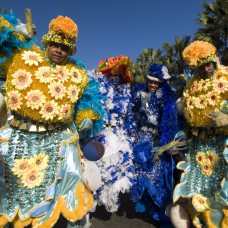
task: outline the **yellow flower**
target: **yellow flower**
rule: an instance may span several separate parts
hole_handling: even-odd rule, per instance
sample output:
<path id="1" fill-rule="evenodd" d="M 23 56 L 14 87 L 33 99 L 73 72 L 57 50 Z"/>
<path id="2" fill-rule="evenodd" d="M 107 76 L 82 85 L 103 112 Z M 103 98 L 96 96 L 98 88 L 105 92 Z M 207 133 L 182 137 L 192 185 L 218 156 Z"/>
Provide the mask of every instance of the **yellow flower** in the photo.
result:
<path id="1" fill-rule="evenodd" d="M 201 171 L 204 175 L 209 176 L 211 176 L 212 172 L 213 174 L 213 169 L 211 163 L 210 165 L 210 161 L 209 163 L 208 160 L 204 162 L 201 166 Z"/>
<path id="2" fill-rule="evenodd" d="M 15 111 L 21 108 L 22 102 L 21 94 L 17 91 L 11 90 L 13 91 L 9 91 L 7 95 L 8 95 L 8 98 L 7 99 L 10 109 L 15 110 Z"/>
<path id="3" fill-rule="evenodd" d="M 38 172 L 45 169 L 48 165 L 49 158 L 48 155 L 44 154 L 39 154 L 35 155 L 33 159 L 31 161 L 31 165 L 34 171 L 35 170 L 37 172 Z"/>
<path id="4" fill-rule="evenodd" d="M 219 159 L 218 155 L 214 152 L 210 151 L 207 151 L 206 153 L 206 157 L 209 163 L 213 165 L 211 166 L 213 166 L 217 163 Z"/>
<path id="5" fill-rule="evenodd" d="M 43 57 L 41 57 L 39 53 L 32 51 L 24 51 L 22 55 L 22 59 L 25 60 L 25 64 L 28 64 L 30 66 L 34 65 L 38 66 L 39 61 L 41 64 L 43 61 Z"/>
<path id="6" fill-rule="evenodd" d="M 46 101 L 44 94 L 39 90 L 33 90 L 29 91 L 25 97 L 26 101 L 27 100 L 26 104 L 29 108 L 30 106 L 32 110 L 35 109 L 39 109 Z"/>
<path id="7" fill-rule="evenodd" d="M 199 109 L 204 109 L 205 108 L 207 104 L 207 100 L 206 100 L 204 95 L 200 95 L 199 97 L 196 97 L 195 102 L 195 107 Z"/>
<path id="8" fill-rule="evenodd" d="M 21 177 L 24 173 L 28 172 L 29 168 L 31 164 L 30 165 L 30 160 L 28 159 L 15 159 L 15 162 L 14 162 L 12 170 L 13 174 L 19 177 Z"/>
<path id="9" fill-rule="evenodd" d="M 228 90 L 228 83 L 226 79 L 225 78 L 221 78 L 217 80 L 214 80 L 213 85 L 214 92 L 215 91 L 217 91 L 219 93 L 223 93 Z"/>
<path id="10" fill-rule="evenodd" d="M 192 199 L 192 203 L 194 207 L 198 212 L 202 212 L 207 210 L 211 208 L 209 206 L 209 202 L 208 198 L 207 198 L 201 194 L 197 194 L 193 196 Z"/>
<path id="11" fill-rule="evenodd" d="M 58 112 L 58 107 L 57 103 L 53 102 L 55 101 L 51 101 L 47 103 L 42 107 L 40 112 L 39 112 L 45 120 L 51 120 L 58 115 L 59 111 Z"/>
<path id="12" fill-rule="evenodd" d="M 210 105 L 215 106 L 217 103 L 220 97 L 218 94 L 212 91 L 213 92 L 210 92 L 206 94 L 207 100 Z"/>
<path id="13" fill-rule="evenodd" d="M 72 103 L 75 103 L 78 99 L 78 97 L 80 90 L 81 89 L 77 88 L 77 86 L 71 85 L 68 90 L 68 95 Z"/>
<path id="14" fill-rule="evenodd" d="M 191 87 L 191 88 L 193 92 L 197 92 L 198 90 L 198 82 L 196 81 L 194 81 Z"/>
<path id="15" fill-rule="evenodd" d="M 195 158 L 197 163 L 201 165 L 204 163 L 205 159 L 205 154 L 201 151 L 200 151 L 196 154 L 196 158 Z"/>
<path id="16" fill-rule="evenodd" d="M 51 83 L 49 86 L 48 84 L 49 92 L 47 93 L 50 93 L 52 97 L 54 97 L 56 99 L 62 99 L 66 92 L 66 88 L 62 83 L 58 82 L 55 82 Z"/>
<path id="17" fill-rule="evenodd" d="M 71 109 L 71 107 L 69 105 L 65 104 L 66 105 L 62 105 L 60 109 L 60 115 L 58 119 L 60 120 L 66 118 L 68 119 L 71 115 L 72 114 Z"/>
<path id="18" fill-rule="evenodd" d="M 12 83 L 15 87 L 16 88 L 20 90 L 22 90 L 28 88 L 32 82 L 31 75 L 32 74 L 24 70 L 18 69 L 20 70 L 18 70 L 12 75 L 13 79 L 12 78 Z"/>
<path id="19" fill-rule="evenodd" d="M 188 97 L 186 100 L 188 110 L 189 109 L 193 109 L 194 107 L 194 106 L 196 99 L 193 97 Z"/>
<path id="20" fill-rule="evenodd" d="M 35 77 L 42 83 L 49 83 L 55 79 L 55 78 L 51 73 L 50 68 L 46 66 L 42 66 L 44 67 L 39 67 L 37 71 L 35 73 Z"/>
<path id="21" fill-rule="evenodd" d="M 73 66 L 70 72 L 71 76 L 72 74 L 71 80 L 77 84 L 79 84 L 82 80 L 82 76 L 78 69 L 74 67 Z"/>
<path id="22" fill-rule="evenodd" d="M 67 70 L 66 66 L 57 66 L 52 70 L 52 74 L 55 78 L 56 79 L 61 82 L 65 82 L 69 77 L 70 74 L 68 68 Z"/>
<path id="23" fill-rule="evenodd" d="M 209 79 L 203 80 L 202 78 L 198 83 L 198 87 L 199 91 L 206 91 L 207 90 L 210 85 L 211 87 L 211 83 Z"/>
<path id="24" fill-rule="evenodd" d="M 43 180 L 42 176 L 43 176 L 41 172 L 37 172 L 34 170 L 31 171 L 27 173 L 21 178 L 23 185 L 29 189 L 31 189 L 35 187 L 40 185 L 41 184 Z"/>

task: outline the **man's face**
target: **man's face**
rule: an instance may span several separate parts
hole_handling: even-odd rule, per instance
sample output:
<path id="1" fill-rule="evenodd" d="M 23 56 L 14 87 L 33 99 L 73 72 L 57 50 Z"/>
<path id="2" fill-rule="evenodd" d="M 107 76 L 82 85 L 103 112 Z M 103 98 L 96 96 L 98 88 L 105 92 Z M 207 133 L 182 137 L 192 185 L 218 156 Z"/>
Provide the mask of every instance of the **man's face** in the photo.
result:
<path id="1" fill-rule="evenodd" d="M 108 75 L 108 78 L 111 84 L 115 87 L 116 87 L 121 84 L 121 80 L 122 82 L 121 77 L 119 74 L 110 74 L 112 75 Z"/>
<path id="2" fill-rule="evenodd" d="M 52 42 L 51 42 L 47 50 L 47 53 L 48 57 L 50 60 L 52 62 L 59 65 L 63 64 L 68 57 L 69 55 L 69 48 L 67 46 L 60 44 Z"/>
<path id="3" fill-rule="evenodd" d="M 215 68 L 214 64 L 213 62 L 209 62 L 199 67 L 197 71 L 198 71 L 199 76 L 204 79 L 208 78 L 214 74 Z"/>
<path id="4" fill-rule="evenodd" d="M 157 91 L 159 87 L 159 82 L 158 81 L 148 80 L 148 88 L 149 92 L 152 92 L 153 93 Z"/>

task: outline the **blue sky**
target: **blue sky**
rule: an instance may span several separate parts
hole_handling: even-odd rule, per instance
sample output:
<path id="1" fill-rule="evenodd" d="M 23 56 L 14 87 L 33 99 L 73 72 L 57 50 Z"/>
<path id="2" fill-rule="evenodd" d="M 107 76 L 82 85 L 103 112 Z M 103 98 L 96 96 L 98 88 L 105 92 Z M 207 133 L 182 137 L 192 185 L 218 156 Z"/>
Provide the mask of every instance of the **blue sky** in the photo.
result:
<path id="1" fill-rule="evenodd" d="M 96 68 L 100 60 L 121 54 L 129 56 L 134 63 L 137 57 L 141 54 L 144 48 L 161 48 L 164 41 L 173 44 L 176 35 L 182 38 L 187 35 L 193 36 L 195 31 L 201 26 L 196 21 L 199 17 L 199 13 L 203 10 L 202 2 L 212 2 L 212 0 L 118 0 L 27 0 L 1 0 L 0 6 L 8 10 L 12 9 L 15 14 L 25 23 L 25 9 L 28 8 L 32 10 L 32 16 L 37 32 L 36 36 L 38 45 L 40 45 L 40 40 L 43 34 L 47 33 L 49 22 L 58 15 L 67 16 L 73 19 L 78 26 L 77 54 L 74 57 L 83 61 L 88 69 Z"/>

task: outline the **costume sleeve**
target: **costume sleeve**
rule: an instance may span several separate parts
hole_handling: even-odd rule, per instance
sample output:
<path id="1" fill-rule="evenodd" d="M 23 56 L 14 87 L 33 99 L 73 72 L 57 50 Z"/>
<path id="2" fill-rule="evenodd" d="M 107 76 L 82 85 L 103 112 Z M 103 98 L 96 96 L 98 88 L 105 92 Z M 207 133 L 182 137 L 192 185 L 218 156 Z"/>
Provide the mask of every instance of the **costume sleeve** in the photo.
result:
<path id="1" fill-rule="evenodd" d="M 32 38 L 27 36 L 17 29 L 17 25 L 19 24 L 19 19 L 14 15 L 12 11 L 8 14 L 5 14 L 0 12 L 0 73 L 1 77 L 6 77 L 8 67 L 10 64 L 13 54 L 22 48 L 29 48 L 35 44 L 34 38 Z"/>
<path id="2" fill-rule="evenodd" d="M 100 85 L 99 82 L 92 78 L 92 77 L 88 76 L 89 80 L 89 82 L 82 95 L 82 96 L 79 101 L 75 107 L 75 122 L 77 126 L 81 126 L 80 125 L 84 119 L 90 119 L 93 121 L 93 125 L 92 129 L 89 130 L 89 135 L 93 137 L 93 133 L 96 133 L 100 131 L 104 127 L 104 123 L 105 111 L 102 105 L 101 100 L 105 98 L 99 93 L 99 89 Z"/>

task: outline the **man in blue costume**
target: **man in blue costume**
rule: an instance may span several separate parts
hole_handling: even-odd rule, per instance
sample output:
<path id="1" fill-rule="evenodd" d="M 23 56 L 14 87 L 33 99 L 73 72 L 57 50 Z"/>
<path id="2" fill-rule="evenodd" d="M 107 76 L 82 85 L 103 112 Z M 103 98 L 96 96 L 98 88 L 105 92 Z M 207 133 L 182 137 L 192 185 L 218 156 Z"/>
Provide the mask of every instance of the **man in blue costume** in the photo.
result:
<path id="1" fill-rule="evenodd" d="M 133 102 L 138 122 L 139 132 L 136 144 L 133 149 L 134 161 L 136 168 L 137 180 L 131 190 L 131 199 L 136 202 L 135 209 L 138 212 L 148 211 L 155 220 L 160 222 L 162 227 L 167 227 L 171 226 L 169 219 L 165 214 L 166 207 L 172 202 L 172 192 L 174 183 L 173 176 L 173 170 L 175 166 L 172 154 L 175 154 L 171 144 L 168 144 L 173 141 L 179 128 L 175 103 L 174 95 L 167 81 L 171 78 L 165 65 L 154 63 L 149 68 L 149 69 L 146 81 L 146 85 L 136 85 L 133 91 Z"/>

